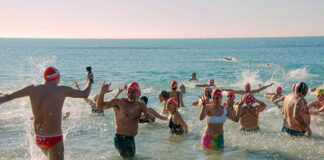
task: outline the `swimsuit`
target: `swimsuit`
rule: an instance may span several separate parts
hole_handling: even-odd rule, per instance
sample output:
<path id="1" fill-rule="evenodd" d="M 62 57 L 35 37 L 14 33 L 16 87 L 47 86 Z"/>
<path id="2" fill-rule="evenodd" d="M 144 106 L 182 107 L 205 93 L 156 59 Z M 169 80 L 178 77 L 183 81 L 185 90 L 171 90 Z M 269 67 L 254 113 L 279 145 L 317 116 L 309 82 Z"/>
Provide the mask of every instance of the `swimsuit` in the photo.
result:
<path id="1" fill-rule="evenodd" d="M 204 148 L 211 149 L 222 149 L 224 146 L 224 135 L 222 134 L 216 134 L 208 133 L 204 133 L 202 137 L 202 144 Z M 227 117 L 227 110 L 223 105 L 223 112 L 221 116 L 211 116 L 207 117 L 207 123 L 217 124 L 221 124 L 225 122 Z"/>
<path id="2" fill-rule="evenodd" d="M 170 133 L 173 134 L 181 135 L 185 132 L 184 131 L 181 125 L 179 124 L 175 124 L 172 120 L 173 116 L 176 111 L 172 114 L 172 115 L 169 121 L 169 123 Z"/>
<path id="3" fill-rule="evenodd" d="M 298 131 L 290 129 L 284 126 L 283 127 L 281 132 L 285 132 L 292 136 L 303 136 L 305 133 L 305 131 Z"/>
<path id="4" fill-rule="evenodd" d="M 126 158 L 134 157 L 136 149 L 135 145 L 135 141 L 133 137 L 126 136 L 118 134 L 115 134 L 114 139 L 114 143 L 115 147 L 118 151 L 121 157 Z"/>
<path id="5" fill-rule="evenodd" d="M 92 113 L 97 113 L 99 115 L 104 115 L 104 110 L 102 110 L 96 109 L 96 106 L 92 106 L 91 114 Z"/>
<path id="6" fill-rule="evenodd" d="M 149 123 L 152 122 L 148 119 L 139 119 L 139 123 Z"/>
<path id="7" fill-rule="evenodd" d="M 261 129 L 258 127 L 254 129 L 247 129 L 243 127 L 239 129 L 241 130 L 239 131 L 245 132 L 254 133 L 259 131 Z"/>
<path id="8" fill-rule="evenodd" d="M 63 140 L 63 136 L 62 135 L 56 136 L 37 136 L 36 134 L 35 139 L 36 143 L 40 148 L 44 148 L 48 149 L 53 147 L 56 144 L 62 140 Z"/>

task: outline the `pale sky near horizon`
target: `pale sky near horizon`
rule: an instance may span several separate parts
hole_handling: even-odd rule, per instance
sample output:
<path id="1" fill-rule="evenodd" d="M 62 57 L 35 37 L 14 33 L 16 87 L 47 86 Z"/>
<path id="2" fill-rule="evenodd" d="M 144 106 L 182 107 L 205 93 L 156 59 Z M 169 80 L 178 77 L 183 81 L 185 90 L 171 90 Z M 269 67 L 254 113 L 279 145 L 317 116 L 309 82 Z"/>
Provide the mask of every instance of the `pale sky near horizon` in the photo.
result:
<path id="1" fill-rule="evenodd" d="M 324 36 L 324 0 L 30 0 L 26 1 L 22 0 L 2 0 L 0 3 L 0 37 L 29 38 L 220 38 L 243 37 L 280 37 L 303 36 Z"/>

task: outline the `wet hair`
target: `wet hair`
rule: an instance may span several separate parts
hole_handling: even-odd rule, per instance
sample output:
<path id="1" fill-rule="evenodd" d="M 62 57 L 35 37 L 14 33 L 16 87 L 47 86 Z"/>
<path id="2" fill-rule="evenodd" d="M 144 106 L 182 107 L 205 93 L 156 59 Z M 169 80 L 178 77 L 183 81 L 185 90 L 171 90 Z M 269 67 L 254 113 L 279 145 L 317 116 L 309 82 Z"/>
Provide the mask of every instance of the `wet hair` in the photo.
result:
<path id="1" fill-rule="evenodd" d="M 308 87 L 306 83 L 302 82 L 300 82 L 296 84 L 296 88 L 294 89 L 296 89 L 296 93 L 299 93 L 305 96 L 306 95 L 308 91 Z"/>
<path id="2" fill-rule="evenodd" d="M 139 98 L 144 101 L 147 106 L 148 98 L 146 96 L 143 96 Z"/>
<path id="3" fill-rule="evenodd" d="M 166 99 L 170 98 L 169 97 L 169 95 L 167 91 L 161 91 L 159 95 L 165 98 Z"/>

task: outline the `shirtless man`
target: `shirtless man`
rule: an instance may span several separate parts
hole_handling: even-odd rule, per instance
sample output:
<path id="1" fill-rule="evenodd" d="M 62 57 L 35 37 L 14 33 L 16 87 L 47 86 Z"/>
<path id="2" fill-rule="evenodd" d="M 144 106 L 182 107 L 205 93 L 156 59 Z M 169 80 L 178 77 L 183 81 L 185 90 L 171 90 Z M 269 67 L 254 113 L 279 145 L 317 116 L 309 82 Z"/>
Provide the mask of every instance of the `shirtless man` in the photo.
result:
<path id="1" fill-rule="evenodd" d="M 134 138 L 138 132 L 138 126 L 140 117 L 142 113 L 148 118 L 153 118 L 154 116 L 149 113 L 148 109 L 145 104 L 137 100 L 136 100 L 140 93 L 140 89 L 139 85 L 135 82 L 130 83 L 127 89 L 127 98 L 114 98 L 108 101 L 104 102 L 104 94 L 109 92 L 109 88 L 111 84 L 107 84 L 104 82 L 98 97 L 97 104 L 97 109 L 108 109 L 113 108 L 115 117 L 116 127 L 115 131 L 114 144 L 116 148 L 120 154 L 123 158 L 129 158 L 134 157 L 135 153 L 135 142 Z"/>
<path id="2" fill-rule="evenodd" d="M 310 128 L 310 120 L 309 109 L 308 109 L 306 100 L 303 98 L 307 95 L 308 89 L 307 84 L 303 83 L 305 82 L 301 82 L 296 84 L 295 91 L 294 93 L 289 94 L 285 96 L 283 104 L 283 125 L 282 132 L 285 132 L 293 136 L 303 136 L 307 131 L 308 136 L 312 136 L 312 132 Z M 275 102 L 279 100 L 279 99 L 275 101 Z"/>
<path id="3" fill-rule="evenodd" d="M 172 91 L 168 92 L 169 98 L 174 97 L 179 101 L 177 102 L 179 102 L 177 107 L 185 107 L 183 101 L 183 96 L 181 92 L 177 91 L 177 83 L 174 79 L 171 84 L 171 90 Z"/>
<path id="4" fill-rule="evenodd" d="M 204 90 L 204 95 L 202 97 L 205 101 L 206 99 L 206 104 L 209 104 L 211 99 L 212 91 L 212 89 L 208 87 L 207 86 Z M 192 101 L 192 106 L 197 106 L 202 107 L 202 102 L 200 98 L 199 100 L 197 100 L 193 102 Z"/>
<path id="5" fill-rule="evenodd" d="M 252 93 L 248 93 L 243 97 L 241 102 L 238 103 L 240 103 L 242 107 L 240 108 L 241 110 L 241 114 L 237 116 L 241 117 L 239 119 L 240 127 L 241 127 L 240 131 L 247 132 L 257 132 L 259 131 L 258 120 L 259 113 L 263 111 L 266 107 L 266 104 L 263 102 L 255 98 Z M 237 113 L 240 106 L 235 106 L 234 108 L 236 112 Z M 253 105 L 255 102 L 259 104 L 257 106 L 253 106 Z M 243 102 L 245 104 L 242 106 Z"/>
<path id="6" fill-rule="evenodd" d="M 211 78 L 207 84 L 196 84 L 195 87 L 215 87 L 214 81 L 215 80 Z"/>
<path id="7" fill-rule="evenodd" d="M 0 104 L 17 98 L 29 96 L 34 117 L 34 124 L 35 138 L 36 144 L 40 147 L 42 151 L 45 155 L 49 156 L 49 159 L 53 159 L 57 160 L 64 159 L 64 152 L 63 139 L 61 127 L 62 111 L 63 104 L 66 97 L 81 98 L 87 98 L 91 90 L 92 83 L 89 80 L 94 78 L 91 72 L 90 72 L 87 77 L 88 82 L 86 88 L 83 90 L 76 90 L 70 87 L 66 86 L 58 86 L 60 79 L 60 73 L 56 68 L 52 67 L 47 67 L 44 73 L 45 84 L 36 85 L 30 85 L 22 89 L 12 93 L 0 96 Z"/>
<path id="8" fill-rule="evenodd" d="M 321 114 L 319 113 L 324 113 L 324 90 L 322 89 L 317 89 L 316 91 L 316 95 L 318 99 L 314 101 L 311 102 L 308 106 L 311 114 L 316 115 Z"/>
<path id="9" fill-rule="evenodd" d="M 272 83 L 268 85 L 258 88 L 260 89 L 251 90 L 250 85 L 250 83 L 246 83 L 244 87 L 245 90 L 238 90 L 226 89 L 222 89 L 222 91 L 234 91 L 235 94 L 239 94 L 243 96 L 248 93 L 253 93 L 251 94 L 258 93 L 273 85 L 275 83 Z"/>
<path id="10" fill-rule="evenodd" d="M 275 93 L 267 93 L 263 96 L 266 98 L 271 100 L 271 102 L 273 102 L 279 98 L 283 96 L 282 93 L 282 88 L 279 86 L 278 86 Z"/>
<path id="11" fill-rule="evenodd" d="M 191 79 L 188 80 L 191 81 L 197 81 L 196 77 L 196 73 L 194 73 L 196 72 L 192 73 L 191 77 L 192 75 Z"/>

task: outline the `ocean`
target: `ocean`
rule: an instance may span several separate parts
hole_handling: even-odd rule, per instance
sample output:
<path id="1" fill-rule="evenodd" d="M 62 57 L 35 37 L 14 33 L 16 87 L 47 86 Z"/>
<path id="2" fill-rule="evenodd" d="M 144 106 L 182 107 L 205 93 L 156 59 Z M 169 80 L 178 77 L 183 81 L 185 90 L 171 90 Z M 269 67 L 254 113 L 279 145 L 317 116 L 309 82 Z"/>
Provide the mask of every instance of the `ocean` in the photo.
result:
<path id="1" fill-rule="evenodd" d="M 92 66 L 95 82 L 89 98 L 93 97 L 99 91 L 103 81 L 111 82 L 113 91 L 105 96 L 106 100 L 111 98 L 123 84 L 137 81 L 142 89 L 142 94 L 148 97 L 148 106 L 160 112 L 161 108 L 158 98 L 158 93 L 162 90 L 169 90 L 172 80 L 185 85 L 187 92 L 184 96 L 185 109 L 181 107 L 180 111 L 189 127 L 189 134 L 183 137 L 171 136 L 168 129 L 168 122 L 158 120 L 151 124 L 140 124 L 138 134 L 135 139 L 136 143 L 136 159 L 145 159 L 251 159 L 324 159 L 324 117 L 318 116 L 312 116 L 311 120 L 312 138 L 303 137 L 299 138 L 293 138 L 280 132 L 282 127 L 282 113 L 267 99 L 262 96 L 266 93 L 274 92 L 277 86 L 282 86 L 284 95 L 290 93 L 292 84 L 301 81 L 307 83 L 309 88 L 324 87 L 324 37 L 297 37 L 293 38 L 239 38 L 217 39 L 8 39 L 4 38 L 0 39 L 0 93 L 10 93 L 27 85 L 43 83 L 43 71 L 48 66 L 55 66 L 61 73 L 61 85 L 73 86 L 74 81 L 78 81 L 82 89 L 86 82 L 86 66 Z M 239 124 L 227 119 L 224 125 L 225 147 L 223 151 L 204 151 L 201 146 L 201 137 L 207 120 L 199 121 L 200 108 L 190 106 L 203 92 L 203 88 L 195 88 L 195 84 L 202 83 L 207 83 L 210 78 L 214 78 L 216 86 L 220 88 L 242 89 L 246 82 L 250 82 L 252 90 L 270 83 L 276 83 L 264 91 L 254 95 L 266 103 L 268 107 L 259 115 L 259 124 L 261 131 L 256 134 L 244 134 L 239 131 Z M 65 149 L 65 159 L 79 160 L 98 159 L 121 159 L 113 143 L 115 126 L 113 110 L 105 110 L 105 116 L 98 116 L 91 113 L 90 106 L 85 103 L 83 99 L 67 98 L 63 108 L 63 112 L 71 112 L 70 117 L 62 123 Z M 34 142 L 34 136 L 32 114 L 29 98 L 25 97 L 8 102 L 0 105 L 0 159 L 45 159 L 41 151 Z M 309 103 L 317 98 L 314 93 L 309 92 L 306 98 Z M 198 82 L 189 81 L 192 72 L 197 72 Z M 224 60 L 224 57 L 231 57 L 232 61 Z M 126 97 L 125 93 L 121 93 L 120 97 Z M 236 101 L 240 98 L 237 94 Z M 270 67 L 265 66 L 270 63 Z"/>

